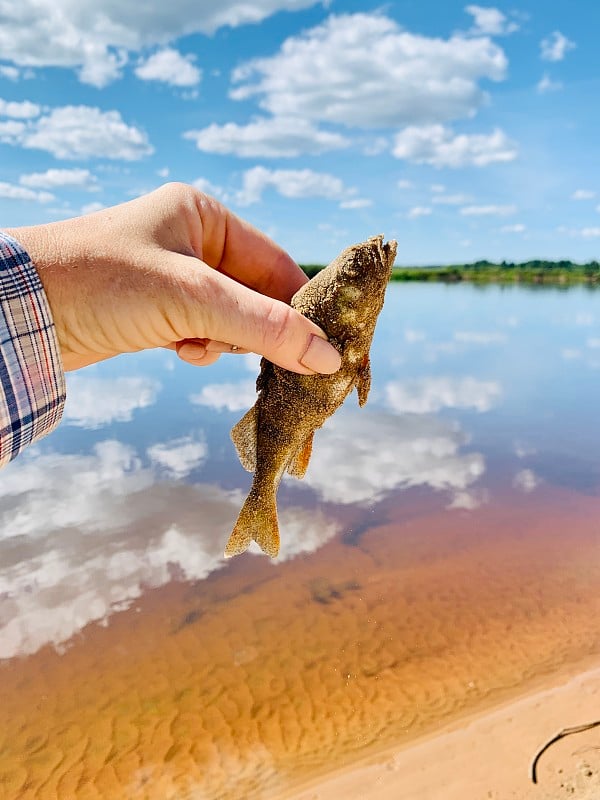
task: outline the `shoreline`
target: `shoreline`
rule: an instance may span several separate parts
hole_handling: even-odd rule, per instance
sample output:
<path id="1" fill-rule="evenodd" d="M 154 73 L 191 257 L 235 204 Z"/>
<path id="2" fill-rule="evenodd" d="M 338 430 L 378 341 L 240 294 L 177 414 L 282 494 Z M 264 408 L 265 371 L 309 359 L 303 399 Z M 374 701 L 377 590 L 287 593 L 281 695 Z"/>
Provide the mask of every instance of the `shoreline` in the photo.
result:
<path id="1" fill-rule="evenodd" d="M 311 777 L 276 795 L 273 800 L 324 800 L 337 797 L 347 800 L 512 800 L 559 800 L 575 797 L 579 800 L 596 800 L 600 795 L 600 732 L 598 728 L 562 739 L 545 752 L 537 766 L 538 784 L 531 781 L 531 764 L 542 746 L 562 729 L 600 719 L 600 656 L 596 655 L 549 675 L 535 677 L 524 692 L 491 702 L 486 706 L 447 722 L 438 730 L 364 756 L 353 764 Z"/>

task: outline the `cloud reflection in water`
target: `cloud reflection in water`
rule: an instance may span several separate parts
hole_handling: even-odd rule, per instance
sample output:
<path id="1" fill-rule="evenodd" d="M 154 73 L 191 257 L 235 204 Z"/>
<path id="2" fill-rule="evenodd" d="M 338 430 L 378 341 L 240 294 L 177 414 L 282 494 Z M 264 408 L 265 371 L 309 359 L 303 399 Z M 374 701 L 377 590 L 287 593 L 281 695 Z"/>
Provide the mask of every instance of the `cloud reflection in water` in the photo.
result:
<path id="1" fill-rule="evenodd" d="M 91 621 L 106 622 L 112 612 L 129 606 L 148 587 L 161 586 L 176 576 L 186 579 L 201 579 L 224 566 L 223 548 L 244 497 L 239 490 L 227 491 L 215 485 L 194 484 L 158 479 L 156 470 L 130 447 L 112 439 L 97 443 L 90 455 L 26 454 L 5 469 L 0 487 L 0 659 L 33 653 L 45 644 L 62 645 Z M 283 545 L 280 561 L 317 548 L 337 533 L 338 526 L 322 513 L 288 507 L 281 519 Z M 190 444 L 168 443 L 149 449 L 156 459 L 174 471 L 194 459 L 185 448 Z"/>
<path id="2" fill-rule="evenodd" d="M 425 485 L 435 489 L 462 492 L 484 474 L 485 468 L 484 457 L 479 453 L 461 453 L 460 448 L 468 439 L 456 424 L 428 415 L 408 415 L 396 416 L 388 413 L 363 411 L 341 413 L 329 419 L 322 430 L 317 435 L 310 464 L 304 482 L 315 489 L 325 501 L 344 504 L 355 503 L 367 505 L 378 501 L 395 488 Z"/>

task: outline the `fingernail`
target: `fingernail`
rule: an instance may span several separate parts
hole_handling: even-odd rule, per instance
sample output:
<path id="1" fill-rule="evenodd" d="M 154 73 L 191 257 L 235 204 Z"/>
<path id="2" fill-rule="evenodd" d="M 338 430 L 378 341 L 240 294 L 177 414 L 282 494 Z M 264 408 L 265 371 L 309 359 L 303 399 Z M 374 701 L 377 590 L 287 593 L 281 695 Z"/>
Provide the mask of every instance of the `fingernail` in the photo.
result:
<path id="1" fill-rule="evenodd" d="M 312 334 L 307 350 L 299 361 L 304 367 L 311 370 L 316 373 L 329 374 L 335 373 L 341 366 L 341 357 L 338 351 L 326 340 Z"/>

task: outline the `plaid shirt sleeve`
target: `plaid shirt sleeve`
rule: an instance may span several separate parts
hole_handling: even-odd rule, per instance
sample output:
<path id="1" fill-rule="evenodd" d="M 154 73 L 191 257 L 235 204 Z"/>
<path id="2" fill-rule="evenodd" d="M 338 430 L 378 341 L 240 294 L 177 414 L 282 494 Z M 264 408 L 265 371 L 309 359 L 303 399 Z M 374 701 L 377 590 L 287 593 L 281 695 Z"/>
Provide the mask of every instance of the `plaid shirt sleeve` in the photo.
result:
<path id="1" fill-rule="evenodd" d="M 41 281 L 28 255 L 17 241 L 0 231 L 0 466 L 4 466 L 27 446 L 54 429 L 60 420 L 66 396 L 65 378 L 52 317 Z"/>

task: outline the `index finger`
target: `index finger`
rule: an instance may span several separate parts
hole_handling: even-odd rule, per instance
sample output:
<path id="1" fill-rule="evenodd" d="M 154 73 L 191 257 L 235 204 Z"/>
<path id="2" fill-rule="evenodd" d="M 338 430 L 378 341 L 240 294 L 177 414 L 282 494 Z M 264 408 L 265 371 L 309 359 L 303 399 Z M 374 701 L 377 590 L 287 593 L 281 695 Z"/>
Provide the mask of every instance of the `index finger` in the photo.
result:
<path id="1" fill-rule="evenodd" d="M 210 266 L 248 287 L 268 296 L 288 303 L 297 290 L 309 279 L 292 258 L 270 238 L 249 223 L 243 220 L 212 197 L 199 192 L 197 205 L 202 227 L 202 260 Z"/>

